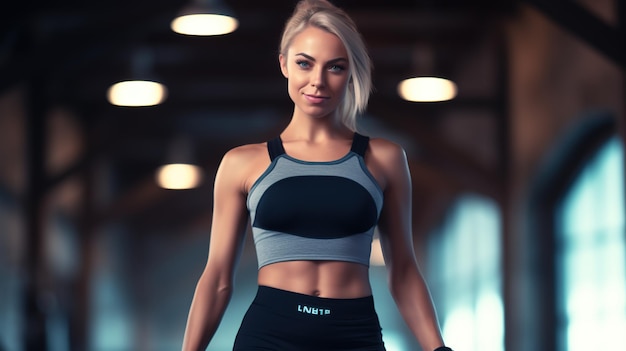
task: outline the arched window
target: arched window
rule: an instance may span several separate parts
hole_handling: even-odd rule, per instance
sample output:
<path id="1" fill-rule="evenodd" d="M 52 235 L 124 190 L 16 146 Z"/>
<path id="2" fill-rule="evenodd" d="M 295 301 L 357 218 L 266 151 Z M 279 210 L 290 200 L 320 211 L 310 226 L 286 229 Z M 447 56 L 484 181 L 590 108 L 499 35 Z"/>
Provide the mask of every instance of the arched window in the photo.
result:
<path id="1" fill-rule="evenodd" d="M 504 351 L 504 317 L 502 293 L 501 246 L 501 233 L 500 214 L 496 203 L 486 198 L 473 195 L 464 195 L 457 200 L 431 242 L 428 266 L 430 272 L 429 279 L 446 343 L 452 345 L 457 351 Z"/>
<path id="2" fill-rule="evenodd" d="M 557 335 L 558 349 L 563 351 L 602 350 L 626 350 L 626 276 L 625 245 L 625 227 L 623 146 L 619 138 L 615 137 L 604 144 L 594 156 L 587 162 L 563 197 L 556 214 L 556 247 Z"/>

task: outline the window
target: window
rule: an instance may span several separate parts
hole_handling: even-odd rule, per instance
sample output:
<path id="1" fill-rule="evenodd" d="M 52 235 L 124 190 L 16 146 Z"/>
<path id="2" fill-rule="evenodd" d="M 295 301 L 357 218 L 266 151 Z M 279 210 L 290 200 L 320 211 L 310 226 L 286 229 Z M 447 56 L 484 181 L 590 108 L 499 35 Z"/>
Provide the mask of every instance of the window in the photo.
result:
<path id="1" fill-rule="evenodd" d="M 464 195 L 458 199 L 448 214 L 446 220 L 433 238 L 430 257 L 428 263 L 431 288 L 441 323 L 444 340 L 458 351 L 504 351 L 504 317 L 502 297 L 501 242 L 500 217 L 497 206 L 492 200 L 472 195 Z"/>
<path id="2" fill-rule="evenodd" d="M 609 349 L 614 350 L 626 350 L 626 285 L 624 191 L 623 146 L 617 136 L 607 142 L 583 168 L 565 195 L 557 211 L 556 243 L 558 327 L 557 325 L 559 350 L 568 351 Z"/>

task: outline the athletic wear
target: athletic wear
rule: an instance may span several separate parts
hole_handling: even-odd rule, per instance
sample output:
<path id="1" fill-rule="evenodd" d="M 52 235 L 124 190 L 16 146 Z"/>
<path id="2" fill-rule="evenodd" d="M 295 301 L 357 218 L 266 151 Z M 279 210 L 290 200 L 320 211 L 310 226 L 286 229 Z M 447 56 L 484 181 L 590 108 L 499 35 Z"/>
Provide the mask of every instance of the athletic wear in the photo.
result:
<path id="1" fill-rule="evenodd" d="M 352 299 L 343 299 L 321 298 L 264 286 L 260 286 L 254 300 L 245 315 L 234 344 L 233 351 L 385 351 L 379 320 L 375 311 L 372 296 Z"/>
<path id="2" fill-rule="evenodd" d="M 364 156 L 370 139 L 355 132 L 350 152 L 339 160 L 328 162 L 314 162 L 298 160 L 286 154 L 279 137 L 268 142 L 271 164 L 255 183 L 248 194 L 247 205 L 250 212 L 254 240 L 256 248 L 259 268 L 272 263 L 294 260 L 332 260 L 352 262 L 369 265 L 372 237 L 382 207 L 383 197 L 382 190 L 365 165 Z"/>

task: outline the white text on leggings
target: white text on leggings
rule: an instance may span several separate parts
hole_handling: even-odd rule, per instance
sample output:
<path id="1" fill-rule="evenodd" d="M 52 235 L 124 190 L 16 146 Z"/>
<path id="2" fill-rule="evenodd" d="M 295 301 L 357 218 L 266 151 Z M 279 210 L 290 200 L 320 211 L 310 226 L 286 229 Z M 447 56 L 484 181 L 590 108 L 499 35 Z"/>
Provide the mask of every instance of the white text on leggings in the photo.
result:
<path id="1" fill-rule="evenodd" d="M 330 309 L 317 308 L 303 305 L 298 305 L 298 312 L 315 315 L 330 315 L 331 313 Z"/>

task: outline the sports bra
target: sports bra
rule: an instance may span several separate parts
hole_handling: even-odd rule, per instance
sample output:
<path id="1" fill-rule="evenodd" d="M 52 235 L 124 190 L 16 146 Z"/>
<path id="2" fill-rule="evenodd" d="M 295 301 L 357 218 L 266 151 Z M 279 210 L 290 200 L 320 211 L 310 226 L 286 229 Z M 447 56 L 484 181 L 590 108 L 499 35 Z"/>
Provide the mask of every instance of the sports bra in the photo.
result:
<path id="1" fill-rule="evenodd" d="M 378 221 L 383 202 L 383 191 L 365 165 L 364 156 L 370 138 L 354 132 L 351 149 L 346 155 L 335 161 L 324 162 L 302 161 L 286 154 L 280 136 L 267 142 L 271 164 L 253 185 L 247 197 L 247 205 L 250 216 L 259 269 L 266 265 L 278 262 L 297 260 L 329 260 L 353 262 L 369 266 L 373 233 Z"/>

